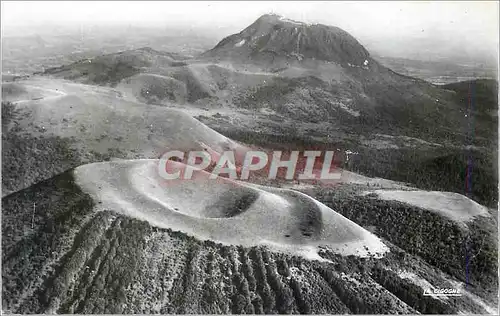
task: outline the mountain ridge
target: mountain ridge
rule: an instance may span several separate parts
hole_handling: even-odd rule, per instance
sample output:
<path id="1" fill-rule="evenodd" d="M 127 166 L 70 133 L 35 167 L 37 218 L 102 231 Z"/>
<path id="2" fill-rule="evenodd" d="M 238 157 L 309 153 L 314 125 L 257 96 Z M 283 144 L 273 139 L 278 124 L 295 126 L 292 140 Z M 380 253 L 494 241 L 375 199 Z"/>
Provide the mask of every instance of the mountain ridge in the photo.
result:
<path id="1" fill-rule="evenodd" d="M 275 58 L 279 57 L 301 61 L 306 58 L 338 63 L 346 66 L 350 65 L 367 66 L 372 60 L 368 51 L 349 33 L 337 27 L 320 24 L 309 24 L 291 20 L 275 14 L 267 14 L 260 17 L 253 23 L 239 33 L 228 36 L 218 43 L 215 47 L 204 54 L 204 56 L 227 56 L 242 55 L 250 59 L 259 59 L 259 54 L 271 55 Z"/>

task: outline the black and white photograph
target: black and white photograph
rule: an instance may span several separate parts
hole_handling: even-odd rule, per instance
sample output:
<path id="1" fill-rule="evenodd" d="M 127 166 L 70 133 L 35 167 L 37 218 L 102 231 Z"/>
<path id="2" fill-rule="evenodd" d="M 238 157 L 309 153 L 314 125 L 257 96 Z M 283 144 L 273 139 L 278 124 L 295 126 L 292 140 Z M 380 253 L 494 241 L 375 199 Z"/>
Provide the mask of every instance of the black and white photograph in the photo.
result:
<path id="1" fill-rule="evenodd" d="M 421 1 L 1 1 L 1 162 L 2 166 L 1 239 L 1 314 L 398 314 L 499 315 L 498 209 L 499 195 L 498 121 L 499 1 Z"/>

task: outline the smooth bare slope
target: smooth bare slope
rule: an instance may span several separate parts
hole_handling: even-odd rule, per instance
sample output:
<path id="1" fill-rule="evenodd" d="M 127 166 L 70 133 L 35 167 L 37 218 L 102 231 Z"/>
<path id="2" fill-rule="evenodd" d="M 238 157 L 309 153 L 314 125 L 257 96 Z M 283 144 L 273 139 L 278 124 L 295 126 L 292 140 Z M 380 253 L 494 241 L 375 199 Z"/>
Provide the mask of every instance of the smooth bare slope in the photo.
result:
<path id="1" fill-rule="evenodd" d="M 491 216 L 487 208 L 464 196 L 457 193 L 433 191 L 410 191 L 388 190 L 377 190 L 372 193 L 376 193 L 381 200 L 395 200 L 429 210 L 458 222 L 467 222 L 479 216 L 489 217 Z"/>
<path id="2" fill-rule="evenodd" d="M 26 91 L 21 94 L 13 93 L 11 117 L 5 121 L 3 143 L 3 168 L 4 172 L 3 191 L 4 195 L 52 176 L 67 169 L 90 162 L 108 160 L 112 158 L 158 158 L 168 150 L 203 150 L 202 143 L 218 152 L 242 147 L 241 145 L 214 131 L 185 113 L 173 109 L 129 101 L 121 97 L 122 92 L 109 88 L 81 84 L 59 79 L 34 77 L 28 80 L 12 84 L 11 91 Z M 57 152 L 61 146 L 65 148 L 63 154 L 53 153 L 47 155 L 53 147 Z M 58 170 L 63 164 L 66 169 Z M 37 95 L 33 100 L 29 95 Z"/>
<path id="3" fill-rule="evenodd" d="M 374 235 L 325 206 L 304 194 L 296 191 L 247 184 L 223 178 L 209 179 L 209 174 L 200 170 L 193 179 L 168 181 L 161 178 L 158 173 L 158 160 L 138 160 L 91 164 L 79 167 L 75 171 L 77 183 L 99 203 L 99 210 L 113 209 L 129 216 L 147 221 L 154 226 L 183 231 L 202 240 L 209 239 L 227 244 L 247 246 L 268 245 L 273 249 L 316 259 L 321 259 L 316 252 L 322 247 L 339 254 L 365 256 L 379 256 L 387 251 L 387 247 Z"/>

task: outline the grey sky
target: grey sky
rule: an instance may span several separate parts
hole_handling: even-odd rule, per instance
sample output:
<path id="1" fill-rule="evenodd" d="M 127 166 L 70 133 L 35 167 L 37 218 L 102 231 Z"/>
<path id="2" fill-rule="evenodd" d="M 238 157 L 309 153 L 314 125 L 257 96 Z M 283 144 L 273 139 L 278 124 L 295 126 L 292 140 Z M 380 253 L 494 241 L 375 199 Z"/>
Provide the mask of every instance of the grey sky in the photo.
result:
<path id="1" fill-rule="evenodd" d="M 58 23 L 129 23 L 135 25 L 166 25 L 179 24 L 199 28 L 212 29 L 223 28 L 225 32 L 237 32 L 255 20 L 261 14 L 273 12 L 301 21 L 322 23 L 341 27 L 363 41 L 392 40 L 398 41 L 403 38 L 431 39 L 439 43 L 440 40 L 470 47 L 480 47 L 484 50 L 498 50 L 498 2 L 460 1 L 431 2 L 425 1 L 403 2 L 375 2 L 369 1 L 349 2 L 193 2 L 97 1 L 93 2 L 77 1 L 68 2 L 58 1 L 50 2 L 36 1 L 32 2 L 2 1 L 2 26 L 10 30 L 17 25 L 31 25 L 45 22 Z"/>

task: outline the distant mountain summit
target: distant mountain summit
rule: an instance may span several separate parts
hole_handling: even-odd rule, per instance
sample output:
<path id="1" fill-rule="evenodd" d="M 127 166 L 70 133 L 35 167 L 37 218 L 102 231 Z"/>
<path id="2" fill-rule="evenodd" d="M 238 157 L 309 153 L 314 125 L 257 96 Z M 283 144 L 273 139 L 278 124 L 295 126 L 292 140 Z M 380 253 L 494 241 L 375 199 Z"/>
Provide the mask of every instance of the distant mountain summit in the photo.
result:
<path id="1" fill-rule="evenodd" d="M 254 59 L 282 58 L 293 59 L 300 61 L 304 59 L 314 59 L 337 63 L 347 66 L 354 66 L 367 67 L 371 60 L 369 53 L 353 36 L 340 28 L 321 24 L 309 24 L 291 20 L 275 14 L 267 14 L 260 17 L 252 24 L 239 33 L 226 37 L 211 50 L 205 54 L 218 57 L 240 57 Z"/>

